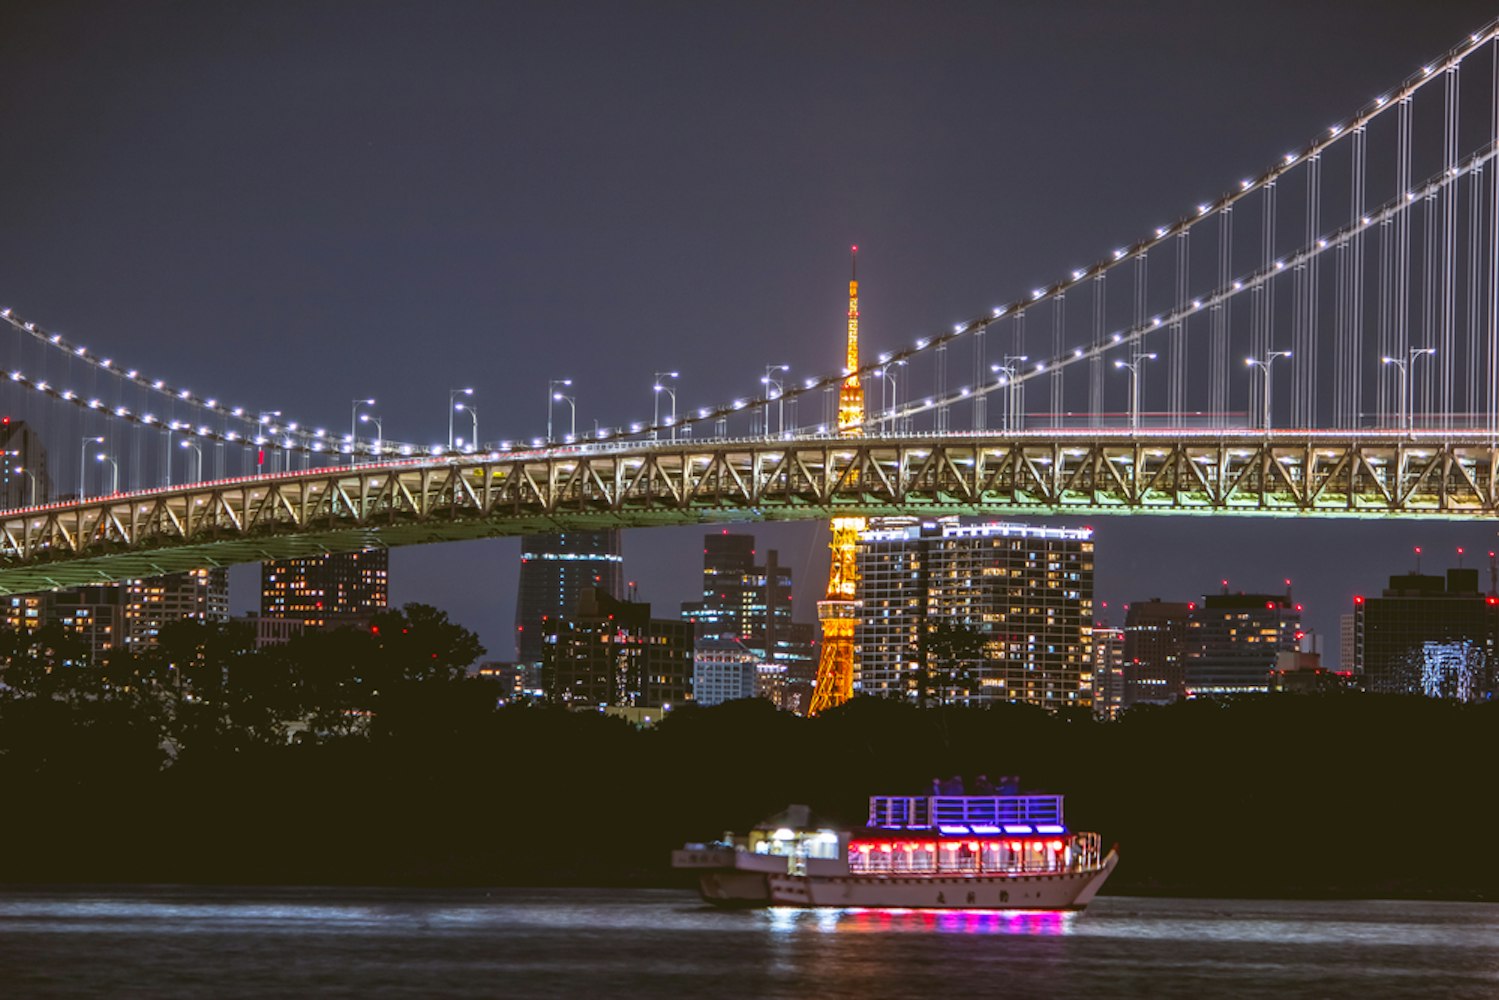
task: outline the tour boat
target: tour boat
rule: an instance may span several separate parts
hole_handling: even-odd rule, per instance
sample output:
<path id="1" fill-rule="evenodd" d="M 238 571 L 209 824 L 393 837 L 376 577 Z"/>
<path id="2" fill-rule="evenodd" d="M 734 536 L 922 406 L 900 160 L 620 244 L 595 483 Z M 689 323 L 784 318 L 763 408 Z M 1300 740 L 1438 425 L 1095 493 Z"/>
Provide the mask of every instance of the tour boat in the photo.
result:
<path id="1" fill-rule="evenodd" d="M 794 805 L 742 836 L 730 834 L 713 844 L 690 843 L 673 853 L 673 867 L 698 871 L 702 898 L 721 906 L 796 906 L 862 908 L 1081 910 L 1093 899 L 1117 864 L 1117 847 L 1102 855 L 1098 833 L 1070 831 L 1065 822 L 1061 794 L 935 794 L 928 796 L 872 796 L 867 827 L 853 832 L 815 824 L 807 806 Z"/>

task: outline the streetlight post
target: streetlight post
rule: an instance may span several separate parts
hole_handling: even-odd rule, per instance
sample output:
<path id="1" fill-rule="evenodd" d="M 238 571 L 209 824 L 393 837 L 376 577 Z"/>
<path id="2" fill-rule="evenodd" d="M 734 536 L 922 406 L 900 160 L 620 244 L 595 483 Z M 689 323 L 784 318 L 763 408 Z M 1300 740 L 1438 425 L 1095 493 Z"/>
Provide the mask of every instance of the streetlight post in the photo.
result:
<path id="1" fill-rule="evenodd" d="M 1435 348 L 1408 348 L 1407 358 L 1403 360 L 1386 356 L 1381 359 L 1383 364 L 1396 366 L 1400 377 L 1398 398 L 1399 402 L 1399 422 L 1402 430 L 1408 433 L 1413 431 L 1413 415 L 1411 408 L 1410 374 L 1416 360 L 1423 355 L 1435 355 Z"/>
<path id="2" fill-rule="evenodd" d="M 450 389 L 448 440 L 448 452 L 454 451 L 454 419 L 453 414 L 458 410 L 462 410 L 463 406 L 456 403 L 457 397 L 461 395 L 472 397 L 474 392 L 473 388 L 464 388 L 460 389 Z"/>
<path id="3" fill-rule="evenodd" d="M 660 427 L 660 396 L 664 392 L 670 396 L 671 402 L 671 408 L 670 419 L 672 427 L 672 439 L 676 440 L 677 433 L 676 421 L 677 398 L 675 389 L 664 384 L 666 379 L 679 379 L 679 371 L 655 372 L 653 388 L 653 427 Z M 653 441 L 657 438 L 657 431 L 653 429 L 651 437 Z"/>
<path id="4" fill-rule="evenodd" d="M 360 406 L 375 406 L 376 399 L 370 398 L 352 400 L 350 446 L 350 460 L 352 466 L 357 460 L 357 431 L 359 411 Z"/>
<path id="5" fill-rule="evenodd" d="M 477 411 L 471 404 L 465 403 L 457 403 L 454 408 L 455 412 L 460 411 L 466 412 L 470 415 L 472 422 L 472 427 L 471 450 L 477 450 Z M 449 451 L 453 450 L 452 446 L 451 431 L 450 432 L 450 446 Z M 450 425 L 451 427 L 452 418 L 450 414 Z"/>
<path id="6" fill-rule="evenodd" d="M 259 411 L 257 418 L 257 475 L 264 473 L 265 446 L 269 443 L 273 446 L 272 454 L 274 458 L 274 443 L 273 436 L 278 429 L 271 419 L 282 416 L 282 411 Z M 275 472 L 273 460 L 271 472 Z"/>
<path id="7" fill-rule="evenodd" d="M 1140 407 L 1139 390 L 1139 378 L 1142 365 L 1145 360 L 1154 360 L 1158 357 L 1155 352 L 1133 354 L 1130 363 L 1119 359 L 1114 362 L 1116 369 L 1124 369 L 1130 371 L 1131 381 L 1130 406 L 1132 431 L 1137 431 L 1139 426 L 1139 411 Z"/>
<path id="8" fill-rule="evenodd" d="M 1005 429 L 1019 430 L 1021 421 L 1021 415 L 1023 408 L 1023 384 L 1019 381 L 1020 365 L 1029 360 L 1028 356 L 1006 356 L 1003 363 L 991 365 L 991 371 L 999 376 L 997 384 L 1006 386 Z"/>
<path id="9" fill-rule="evenodd" d="M 197 472 L 194 478 L 194 482 L 201 482 L 203 478 L 203 457 L 201 447 L 197 444 L 188 440 L 183 440 L 179 445 L 184 449 L 189 449 L 194 452 L 197 458 Z"/>
<path id="10" fill-rule="evenodd" d="M 1272 364 L 1278 358 L 1292 358 L 1292 351 L 1270 351 L 1264 360 L 1248 357 L 1244 361 L 1247 367 L 1257 367 L 1263 370 L 1265 378 L 1262 424 L 1263 430 L 1268 433 L 1271 429 L 1272 399 Z"/>
<path id="11" fill-rule="evenodd" d="M 37 481 L 36 474 L 26 467 L 17 466 L 16 471 L 24 473 L 28 477 L 29 483 L 29 497 L 28 506 L 35 506 L 37 502 Z"/>
<path id="12" fill-rule="evenodd" d="M 774 376 L 778 373 L 789 371 L 789 365 L 782 364 L 778 365 L 767 365 L 761 381 L 766 387 L 766 401 L 764 411 L 764 429 L 766 438 L 771 436 L 770 421 L 770 403 L 773 399 L 778 402 L 778 409 L 780 428 L 784 434 L 784 387 L 782 382 Z"/>
<path id="13" fill-rule="evenodd" d="M 78 494 L 80 500 L 86 499 L 86 459 L 90 444 L 101 444 L 105 442 L 105 438 L 101 436 L 82 438 L 80 456 L 80 476 Z"/>
<path id="14" fill-rule="evenodd" d="M 383 423 L 380 417 L 369 414 L 360 414 L 360 422 L 373 423 L 376 429 L 376 437 L 374 445 L 374 456 L 378 460 L 383 451 Z"/>
<path id="15" fill-rule="evenodd" d="M 119 471 L 118 464 L 115 459 L 108 455 L 103 453 L 96 454 L 96 460 L 100 462 L 108 462 L 112 469 L 112 474 L 110 495 L 119 493 L 118 484 L 118 475 Z"/>
<path id="16" fill-rule="evenodd" d="M 563 401 L 569 404 L 570 410 L 570 428 L 567 440 L 570 442 L 576 438 L 576 401 L 575 397 L 566 395 L 559 392 L 553 394 L 553 401 Z M 549 419 L 549 430 L 548 443 L 552 442 L 550 433 L 551 429 Z"/>
<path id="17" fill-rule="evenodd" d="M 898 407 L 898 377 L 890 372 L 890 368 L 904 366 L 908 363 L 905 359 L 887 361 L 874 371 L 875 377 L 880 378 L 882 382 L 882 391 L 881 400 L 882 408 L 886 414 L 886 421 L 891 431 L 898 434 L 900 429 L 895 423 L 895 411 Z"/>
<path id="18" fill-rule="evenodd" d="M 549 380 L 548 397 L 547 432 L 546 438 L 547 444 L 551 445 L 553 438 L 553 409 L 555 401 L 565 398 L 557 391 L 559 387 L 569 387 L 573 384 L 571 378 Z"/>

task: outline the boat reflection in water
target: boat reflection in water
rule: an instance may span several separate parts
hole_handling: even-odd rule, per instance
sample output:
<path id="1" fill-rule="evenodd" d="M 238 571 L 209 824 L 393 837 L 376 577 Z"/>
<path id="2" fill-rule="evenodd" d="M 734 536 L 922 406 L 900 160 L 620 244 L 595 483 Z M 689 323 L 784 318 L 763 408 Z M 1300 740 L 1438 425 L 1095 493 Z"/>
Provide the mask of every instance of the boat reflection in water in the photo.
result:
<path id="1" fill-rule="evenodd" d="M 770 928 L 776 932 L 863 933 L 881 933 L 902 932 L 975 935 L 1062 936 L 1073 933 L 1078 912 L 1053 910 L 986 910 L 886 908 L 817 908 L 779 906 L 766 909 Z"/>

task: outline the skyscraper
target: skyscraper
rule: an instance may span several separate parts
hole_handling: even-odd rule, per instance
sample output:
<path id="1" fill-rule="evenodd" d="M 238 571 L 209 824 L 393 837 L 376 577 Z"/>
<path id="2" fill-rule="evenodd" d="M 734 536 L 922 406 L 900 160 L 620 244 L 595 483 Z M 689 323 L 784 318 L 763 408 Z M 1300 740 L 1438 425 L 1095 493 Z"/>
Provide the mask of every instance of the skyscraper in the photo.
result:
<path id="1" fill-rule="evenodd" d="M 383 610 L 388 606 L 388 549 L 375 548 L 357 552 L 337 553 L 294 559 L 269 561 L 262 564 L 260 613 L 264 616 L 301 620 L 307 627 L 320 628 L 338 624 L 342 620 L 350 623 Z"/>
<path id="2" fill-rule="evenodd" d="M 668 707 L 692 700 L 693 656 L 692 626 L 683 620 L 651 618 L 651 605 L 615 599 L 600 587 L 590 587 L 579 597 L 572 614 L 545 622 L 542 664 L 543 687 L 550 701 L 577 706 Z"/>
<path id="3" fill-rule="evenodd" d="M 538 665 L 542 660 L 544 631 L 548 624 L 574 614 L 583 595 L 596 587 L 615 598 L 623 597 L 623 578 L 620 533 L 616 528 L 523 537 L 515 627 L 518 662 Z"/>
<path id="4" fill-rule="evenodd" d="M 229 621 L 229 594 L 227 570 L 223 568 L 202 568 L 156 577 L 127 580 L 119 585 L 124 606 L 123 624 L 125 644 L 136 649 L 154 647 L 162 627 L 170 622 L 191 621 L 203 623 L 220 623 Z"/>
<path id="5" fill-rule="evenodd" d="M 0 417 L 0 509 L 12 509 L 49 501 L 51 489 L 46 451 L 39 436 L 23 421 L 14 421 L 9 417 Z"/>
<path id="6" fill-rule="evenodd" d="M 1003 701 L 1025 702 L 1053 709 L 1089 705 L 1093 682 L 1092 637 L 1094 546 L 1091 531 L 999 523 L 966 525 L 954 519 L 886 527 L 880 521 L 860 535 L 858 557 L 860 609 L 856 632 L 856 691 L 887 697 L 978 704 Z M 943 624 L 972 634 L 981 648 L 976 654 L 955 657 L 924 651 L 922 637 Z"/>
<path id="7" fill-rule="evenodd" d="M 1301 608 L 1286 594 L 1264 594 L 1228 593 L 1226 587 L 1223 593 L 1206 596 L 1191 613 L 1185 650 L 1184 681 L 1187 697 L 1264 692 L 1269 692 L 1279 652 L 1296 650 L 1301 636 Z"/>
<path id="8" fill-rule="evenodd" d="M 1161 705 L 1185 696 L 1184 655 L 1191 614 L 1196 604 L 1185 602 L 1163 602 L 1158 597 L 1145 601 L 1134 601 L 1129 604 L 1124 627 L 1123 668 L 1124 683 L 1123 708 L 1142 703 Z"/>
<path id="9" fill-rule="evenodd" d="M 701 644 L 724 642 L 736 643 L 760 662 L 780 662 L 803 669 L 811 663 L 811 625 L 793 621 L 793 578 L 791 568 L 780 563 L 776 549 L 769 550 L 759 564 L 754 535 L 732 534 L 725 530 L 704 537 L 702 600 L 682 604 L 682 616 L 694 624 L 696 640 Z"/>
<path id="10" fill-rule="evenodd" d="M 1479 592 L 1478 572 L 1470 568 L 1448 568 L 1445 577 L 1415 573 L 1391 576 L 1387 587 L 1379 597 L 1354 597 L 1354 656 L 1366 690 L 1381 693 L 1420 693 L 1469 701 L 1486 696 L 1495 689 L 1496 644 L 1499 640 L 1499 596 Z"/>

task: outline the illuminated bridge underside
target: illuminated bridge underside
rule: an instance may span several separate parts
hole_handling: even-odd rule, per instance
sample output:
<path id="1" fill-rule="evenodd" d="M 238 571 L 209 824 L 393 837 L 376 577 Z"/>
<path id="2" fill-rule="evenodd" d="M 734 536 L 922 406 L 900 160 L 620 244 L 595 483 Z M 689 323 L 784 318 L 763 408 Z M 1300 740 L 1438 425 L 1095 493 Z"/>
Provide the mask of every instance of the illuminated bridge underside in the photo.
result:
<path id="1" fill-rule="evenodd" d="M 0 595 L 220 565 L 349 550 L 603 526 L 619 527 L 862 516 L 963 514 L 1004 515 L 1163 513 L 1473 518 L 1499 512 L 1494 443 L 1329 432 L 1280 434 L 1125 437 L 1060 433 L 1043 437 L 855 438 L 685 445 L 647 445 L 604 452 L 472 458 L 461 461 L 317 470 L 296 475 L 151 491 L 0 516 Z"/>

